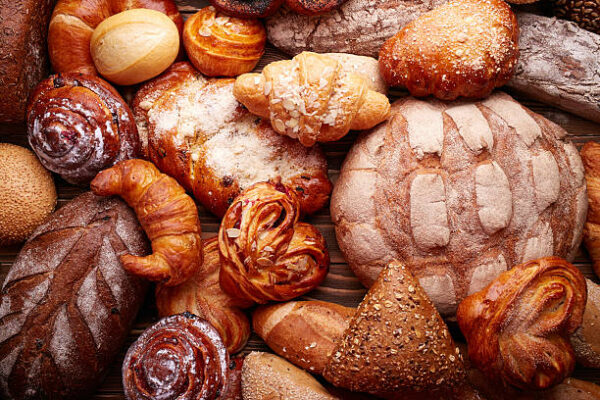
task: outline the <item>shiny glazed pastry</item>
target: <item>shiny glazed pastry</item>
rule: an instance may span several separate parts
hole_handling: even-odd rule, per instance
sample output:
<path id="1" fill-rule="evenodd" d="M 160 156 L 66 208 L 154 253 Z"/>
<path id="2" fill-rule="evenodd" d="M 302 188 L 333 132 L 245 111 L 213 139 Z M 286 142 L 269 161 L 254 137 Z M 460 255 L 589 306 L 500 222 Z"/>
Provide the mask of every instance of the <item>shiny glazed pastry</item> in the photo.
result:
<path id="1" fill-rule="evenodd" d="M 183 21 L 175 3 L 171 0 L 58 0 L 51 18 L 48 34 L 48 47 L 53 70 L 60 73 L 65 72 L 78 72 L 94 76 L 98 73 L 93 62 L 90 50 L 90 45 L 93 32 L 100 23 L 109 17 L 127 10 L 143 8 L 158 11 L 168 16 L 175 24 L 179 33 L 182 31 Z"/>
<path id="2" fill-rule="evenodd" d="M 266 31 L 261 21 L 257 19 L 239 19 L 217 12 L 214 7 L 210 6 L 202 9 L 188 19 L 184 25 L 183 38 L 184 45 L 191 62 L 199 71 L 208 76 L 236 76 L 251 71 L 256 65 L 264 52 L 266 37 Z"/>
<path id="3" fill-rule="evenodd" d="M 235 79 L 234 96 L 253 113 L 263 118 L 269 119 L 274 130 L 283 135 L 298 139 L 304 146 L 311 146 L 318 142 L 335 141 L 346 135 L 351 130 L 360 130 L 369 129 L 388 118 L 390 105 L 386 96 L 372 90 L 361 76 L 344 70 L 337 59 L 314 53 L 304 52 L 289 60 L 277 61 L 266 66 L 260 74 L 245 74 Z"/>
<path id="4" fill-rule="evenodd" d="M 300 214 L 299 202 L 294 193 L 282 184 L 258 183 L 248 189 L 238 196 L 223 218 L 219 232 L 219 246 L 222 264 L 220 275 L 220 283 L 223 289 L 233 296 L 252 304 L 273 301 L 285 301 L 302 295 L 317 287 L 324 279 L 328 271 L 330 261 L 325 240 L 319 231 L 312 225 L 298 221 Z"/>
<path id="5" fill-rule="evenodd" d="M 585 170 L 585 178 L 587 186 L 588 202 L 589 207 L 583 233 L 583 238 L 585 246 L 593 262 L 593 269 L 597 276 L 600 276 L 600 144 L 595 142 L 590 141 L 585 144 L 580 152 Z"/>
<path id="6" fill-rule="evenodd" d="M 187 311 L 208 321 L 219 333 L 230 354 L 238 353 L 245 346 L 250 334 L 250 324 L 247 317 L 239 307 L 245 305 L 223 291 L 219 283 L 219 274 L 221 267 L 217 236 L 203 243 L 203 264 L 190 279 L 178 286 L 170 287 L 163 285 L 158 285 L 156 289 L 156 304 L 161 317 L 182 313 Z"/>
<path id="7" fill-rule="evenodd" d="M 525 108 L 506 94 L 497 92 L 484 101 L 447 103 L 434 100 L 401 99 L 394 103 L 390 120 L 356 140 L 342 167 L 331 201 L 331 213 L 339 246 L 351 268 L 364 285 L 370 286 L 390 259 L 410 260 L 409 267 L 442 315 L 453 315 L 459 302 L 467 296 L 480 290 L 509 267 L 533 259 L 554 255 L 572 260 L 579 249 L 587 207 L 587 199 L 582 163 L 577 150 L 561 127 Z"/>
<path id="8" fill-rule="evenodd" d="M 488 96 L 494 88 L 499 87 L 508 82 L 515 70 L 518 58 L 518 41 L 519 31 L 515 14 L 511 11 L 510 6 L 501 0 L 453 0 L 421 16 L 407 25 L 384 44 L 380 51 L 380 64 L 383 75 L 390 86 L 406 87 L 413 96 L 426 96 L 431 95 L 444 100 L 453 100 L 458 97 L 479 98 Z"/>
<path id="9" fill-rule="evenodd" d="M 177 63 L 158 78 L 144 85 L 137 94 L 133 102 L 133 108 L 142 141 L 146 146 L 149 157 L 161 171 L 172 176 L 209 210 L 218 216 L 222 216 L 239 193 L 257 182 L 280 179 L 282 183 L 293 189 L 299 199 L 303 213 L 312 213 L 323 207 L 327 201 L 332 186 L 327 176 L 327 163 L 324 155 L 319 148 L 306 149 L 296 141 L 277 134 L 268 124 L 248 112 L 233 96 L 233 79 L 207 80 L 188 63 Z"/>
<path id="10" fill-rule="evenodd" d="M 100 171 L 122 160 L 137 157 L 140 151 L 140 144 L 133 116 L 128 106 L 116 90 L 100 78 L 69 73 L 53 75 L 40 83 L 32 95 L 27 108 L 27 129 L 29 143 L 44 167 L 58 174 L 70 184 L 87 184 Z"/>
<path id="11" fill-rule="evenodd" d="M 582 323 L 587 295 L 585 279 L 579 270 L 571 264 L 557 257 L 548 257 L 521 264 L 501 274 L 485 288 L 462 301 L 458 308 L 457 319 L 461 330 L 467 339 L 470 361 L 491 380 L 513 385 L 522 389 L 546 389 L 560 383 L 572 372 L 575 365 L 575 357 L 569 338 Z"/>
<path id="12" fill-rule="evenodd" d="M 193 200 L 174 179 L 162 173 L 151 163 L 143 160 L 136 159 L 121 162 L 109 169 L 101 171 L 91 183 L 91 189 L 95 194 L 104 196 L 119 195 L 133 208 L 146 234 L 152 243 L 153 254 L 146 257 L 138 257 L 131 255 L 124 255 L 120 258 L 124 268 L 131 273 L 168 286 L 173 286 L 183 283 L 196 273 L 202 264 L 202 251 L 201 228 L 197 208 Z"/>
<path id="13" fill-rule="evenodd" d="M 101 22 L 91 35 L 90 50 L 94 64 L 100 74 L 109 81 L 119 85 L 133 85 L 147 80 L 160 74 L 174 62 L 178 54 L 180 41 L 178 28 L 169 17 L 158 11 L 146 9 L 131 9 L 112 16 Z"/>
<path id="14" fill-rule="evenodd" d="M 122 374 L 124 391 L 128 400 L 145 400 L 168 399 L 191 400 L 229 400 L 234 398 L 230 392 L 229 366 L 230 362 L 229 356 L 217 331 L 206 321 L 190 313 L 185 313 L 164 318 L 144 331 L 128 350 L 123 363 Z"/>

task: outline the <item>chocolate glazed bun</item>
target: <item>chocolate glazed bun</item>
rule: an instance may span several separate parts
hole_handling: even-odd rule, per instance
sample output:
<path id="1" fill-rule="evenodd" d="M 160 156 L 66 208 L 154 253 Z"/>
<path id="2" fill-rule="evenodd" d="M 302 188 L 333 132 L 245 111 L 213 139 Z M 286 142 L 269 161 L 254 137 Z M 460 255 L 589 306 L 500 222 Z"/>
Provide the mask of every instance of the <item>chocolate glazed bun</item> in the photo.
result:
<path id="1" fill-rule="evenodd" d="M 27 109 L 27 126 L 29 143 L 45 168 L 60 175 L 63 179 L 73 184 L 88 184 L 98 172 L 122 160 L 138 157 L 140 150 L 140 144 L 136 127 L 132 113 L 126 103 L 114 88 L 100 78 L 73 73 L 66 73 L 51 76 L 40 83 L 31 97 Z"/>

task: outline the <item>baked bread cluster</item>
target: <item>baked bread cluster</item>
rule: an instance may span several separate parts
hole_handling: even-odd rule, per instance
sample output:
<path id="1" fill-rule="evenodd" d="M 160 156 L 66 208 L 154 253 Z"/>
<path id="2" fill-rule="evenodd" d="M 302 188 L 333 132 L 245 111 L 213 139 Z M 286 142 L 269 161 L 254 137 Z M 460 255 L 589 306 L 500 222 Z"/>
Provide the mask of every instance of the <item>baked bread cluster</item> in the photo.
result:
<path id="1" fill-rule="evenodd" d="M 586 143 L 580 153 L 558 122 L 586 135 L 600 120 L 600 37 L 592 32 L 600 21 L 595 1 L 555 1 L 556 13 L 580 24 L 539 15 L 540 7 L 513 8 L 502 0 L 216 0 L 199 9 L 193 2 L 168 0 L 27 0 L 0 5 L 0 122 L 26 122 L 21 126 L 4 126 L 9 141 L 28 141 L 32 151 L 0 142 L 0 247 L 0 276 L 18 251 L 0 290 L 0 397 L 10 400 L 91 398 L 109 371 L 120 373 L 123 398 L 155 400 L 397 400 L 600 400 L 600 386 L 572 378 L 570 374 L 596 376 L 575 366 L 600 369 L 600 289 L 587 270 L 587 254 L 600 274 L 600 143 Z M 582 121 L 543 109 L 539 115 L 498 89 L 506 84 L 518 98 L 537 99 L 590 120 Z M 51 62 L 55 74 L 48 77 L 46 58 Z"/>

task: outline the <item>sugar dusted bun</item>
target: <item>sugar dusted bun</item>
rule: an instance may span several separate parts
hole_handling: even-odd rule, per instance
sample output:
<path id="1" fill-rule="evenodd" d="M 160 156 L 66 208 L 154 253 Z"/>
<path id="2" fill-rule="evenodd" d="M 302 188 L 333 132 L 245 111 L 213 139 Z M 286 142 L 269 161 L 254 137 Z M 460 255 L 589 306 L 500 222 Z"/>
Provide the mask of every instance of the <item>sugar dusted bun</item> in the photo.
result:
<path id="1" fill-rule="evenodd" d="M 99 73 L 112 82 L 121 85 L 130 85 L 142 82 L 158 75 L 171 65 L 176 58 L 179 50 L 179 35 L 176 24 L 162 12 L 146 9 L 132 9 L 113 16 L 105 20 L 97 27 L 92 36 L 90 46 L 92 58 Z"/>

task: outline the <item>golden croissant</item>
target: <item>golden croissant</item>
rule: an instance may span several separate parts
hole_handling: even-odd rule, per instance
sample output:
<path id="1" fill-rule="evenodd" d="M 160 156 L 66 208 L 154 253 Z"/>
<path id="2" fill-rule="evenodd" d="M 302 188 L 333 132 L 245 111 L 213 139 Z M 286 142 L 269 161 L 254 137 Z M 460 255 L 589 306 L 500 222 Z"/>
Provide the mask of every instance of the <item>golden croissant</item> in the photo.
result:
<path id="1" fill-rule="evenodd" d="M 120 162 L 114 166 L 99 173 L 91 183 L 91 189 L 95 194 L 104 196 L 119 195 L 133 208 L 141 225 L 152 243 L 153 254 L 146 257 L 139 257 L 127 254 L 120 256 L 123 267 L 131 273 L 155 281 L 159 281 L 168 286 L 174 286 L 182 283 L 191 277 L 202 264 L 202 251 L 201 228 L 196 205 L 181 186 L 172 178 L 160 172 L 152 163 L 137 159 L 133 159 Z"/>
<path id="2" fill-rule="evenodd" d="M 457 320 L 468 344 L 469 357 L 472 363 L 492 380 L 499 380 L 523 389 L 546 389 L 558 384 L 572 372 L 575 365 L 575 358 L 569 338 L 582 322 L 587 295 L 586 281 L 580 271 L 573 265 L 558 257 L 547 257 L 519 265 L 501 274 L 484 289 L 468 297 L 460 303 L 457 313 Z"/>
<path id="3" fill-rule="evenodd" d="M 309 52 L 303 52 L 292 59 L 272 63 L 266 66 L 261 74 L 252 73 L 239 76 L 234 84 L 234 96 L 252 112 L 261 117 L 270 119 L 272 126 L 277 133 L 299 139 L 304 146 L 311 146 L 318 142 L 324 142 L 338 140 L 352 130 L 370 129 L 386 119 L 390 112 L 390 103 L 386 96 L 370 89 L 364 78 L 356 74 L 344 71 L 339 61 L 328 56 Z"/>

